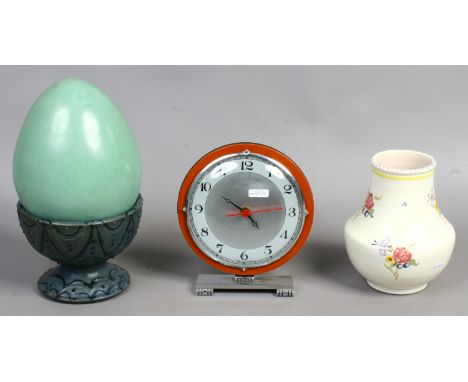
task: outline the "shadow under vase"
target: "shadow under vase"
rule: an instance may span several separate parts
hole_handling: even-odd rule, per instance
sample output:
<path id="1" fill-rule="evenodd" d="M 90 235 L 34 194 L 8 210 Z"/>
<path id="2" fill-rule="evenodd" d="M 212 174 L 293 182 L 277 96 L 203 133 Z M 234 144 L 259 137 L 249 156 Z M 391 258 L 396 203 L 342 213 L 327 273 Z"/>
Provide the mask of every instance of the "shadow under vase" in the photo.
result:
<path id="1" fill-rule="evenodd" d="M 38 284 L 39 289 L 43 295 L 55 301 L 71 303 L 88 303 L 106 300 L 122 293 L 128 286 L 130 282 L 130 276 L 126 270 L 107 261 L 120 253 L 131 243 L 137 232 L 142 213 L 143 200 L 140 194 L 135 205 L 125 213 L 112 218 L 79 223 L 70 223 L 53 221 L 39 218 L 29 213 L 19 201 L 17 208 L 20 225 L 31 246 L 38 252 L 60 265 L 44 273 L 39 279 Z"/>

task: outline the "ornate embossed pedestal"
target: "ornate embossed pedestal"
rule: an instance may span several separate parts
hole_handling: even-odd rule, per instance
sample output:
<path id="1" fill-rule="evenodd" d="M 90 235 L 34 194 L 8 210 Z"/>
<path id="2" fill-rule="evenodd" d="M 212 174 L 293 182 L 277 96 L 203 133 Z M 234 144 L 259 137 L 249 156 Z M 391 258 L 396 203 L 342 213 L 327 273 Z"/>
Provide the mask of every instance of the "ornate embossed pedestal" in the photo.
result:
<path id="1" fill-rule="evenodd" d="M 72 303 L 87 303 L 101 301 L 111 298 L 119 294 L 127 288 L 130 282 L 130 276 L 126 270 L 114 264 L 108 263 L 107 260 L 114 257 L 124 250 L 131 242 L 136 234 L 141 216 L 143 200 L 141 194 L 132 208 L 125 213 L 109 219 L 92 221 L 83 223 L 72 223 L 56 222 L 39 218 L 28 213 L 19 202 L 17 207 L 20 224 L 29 242 L 39 253 L 60 264 L 43 274 L 38 281 L 39 290 L 47 297 L 56 301 Z"/>

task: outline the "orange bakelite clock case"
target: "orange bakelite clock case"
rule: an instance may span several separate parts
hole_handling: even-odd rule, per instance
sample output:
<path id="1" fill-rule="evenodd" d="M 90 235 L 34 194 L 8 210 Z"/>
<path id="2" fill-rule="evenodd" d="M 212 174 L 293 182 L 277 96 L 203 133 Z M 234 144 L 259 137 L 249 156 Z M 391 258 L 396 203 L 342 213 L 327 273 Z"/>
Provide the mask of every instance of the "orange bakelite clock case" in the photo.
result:
<path id="1" fill-rule="evenodd" d="M 312 192 L 304 173 L 290 158 L 276 149 L 258 143 L 234 143 L 215 149 L 198 160 L 185 177 L 180 189 L 177 206 L 178 219 L 183 235 L 193 251 L 204 261 L 218 270 L 235 275 L 244 276 L 256 275 L 270 271 L 284 264 L 297 254 L 305 243 L 312 229 L 314 214 L 314 202 Z"/>

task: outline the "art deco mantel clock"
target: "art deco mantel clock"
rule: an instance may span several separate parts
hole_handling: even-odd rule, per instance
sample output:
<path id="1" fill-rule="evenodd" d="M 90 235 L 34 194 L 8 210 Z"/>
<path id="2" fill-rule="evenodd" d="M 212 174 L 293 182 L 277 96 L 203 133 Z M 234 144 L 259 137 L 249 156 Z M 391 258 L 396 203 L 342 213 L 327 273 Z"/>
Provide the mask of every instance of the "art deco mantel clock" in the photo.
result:
<path id="1" fill-rule="evenodd" d="M 183 181 L 178 198 L 178 219 L 184 236 L 193 251 L 208 264 L 228 274 L 199 274 L 194 292 L 198 295 L 212 295 L 215 290 L 274 290 L 277 296 L 294 296 L 294 290 L 292 276 L 257 276 L 286 264 L 303 246 L 312 228 L 314 208 L 313 196 L 306 177 L 297 165 L 284 154 L 270 147 L 253 143 L 236 143 L 221 147 L 203 156 L 191 169 Z"/>

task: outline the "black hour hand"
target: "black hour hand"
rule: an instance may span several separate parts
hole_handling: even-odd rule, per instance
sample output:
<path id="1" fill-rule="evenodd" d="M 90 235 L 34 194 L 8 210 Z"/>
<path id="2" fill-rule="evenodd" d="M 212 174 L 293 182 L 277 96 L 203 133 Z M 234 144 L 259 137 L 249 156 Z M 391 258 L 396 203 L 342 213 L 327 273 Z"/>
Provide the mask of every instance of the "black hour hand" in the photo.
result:
<path id="1" fill-rule="evenodd" d="M 221 196 L 227 203 L 233 206 L 239 210 L 239 211 L 243 211 L 243 208 L 239 206 L 233 202 L 229 199 L 223 196 Z M 252 225 L 258 229 L 260 229 L 258 224 L 249 214 L 248 219 L 251 221 Z"/>

